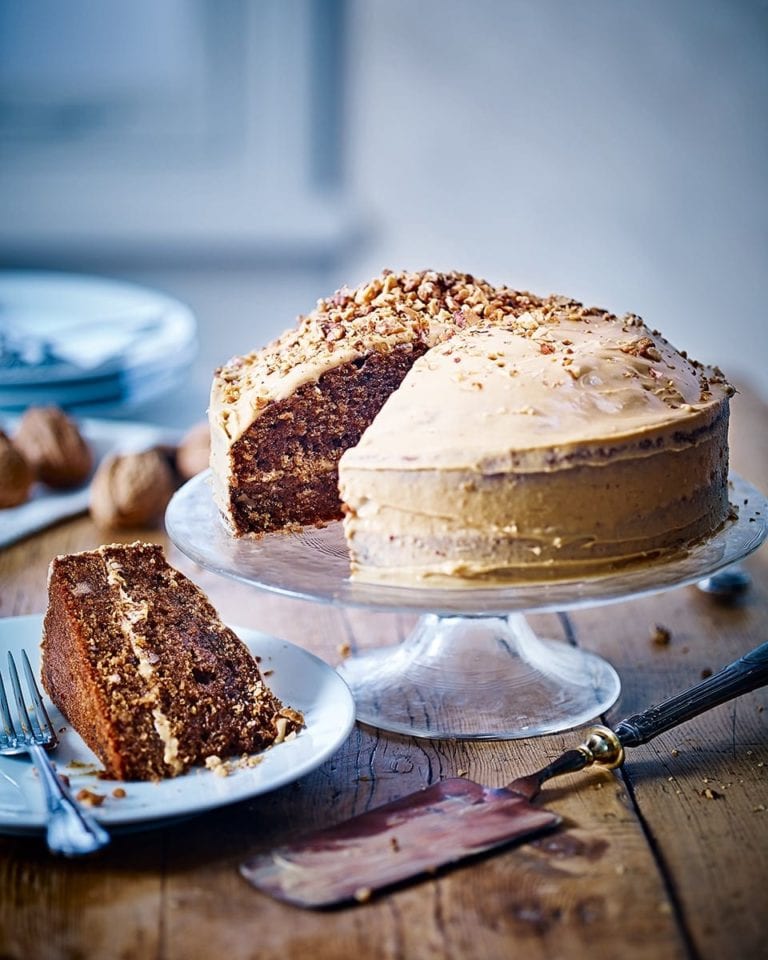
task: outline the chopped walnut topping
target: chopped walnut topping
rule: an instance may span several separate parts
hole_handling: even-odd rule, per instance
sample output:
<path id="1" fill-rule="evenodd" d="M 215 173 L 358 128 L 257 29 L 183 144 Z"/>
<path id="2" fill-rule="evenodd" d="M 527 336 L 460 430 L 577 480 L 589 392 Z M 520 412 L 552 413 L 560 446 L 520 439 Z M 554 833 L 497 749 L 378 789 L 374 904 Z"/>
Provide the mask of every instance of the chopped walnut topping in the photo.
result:
<path id="1" fill-rule="evenodd" d="M 289 707 L 284 707 L 279 711 L 279 716 L 286 718 L 292 723 L 298 726 L 302 726 L 304 723 L 304 717 L 302 713 Z"/>
<path id="2" fill-rule="evenodd" d="M 641 357 L 657 362 L 662 359 L 661 354 L 652 339 L 648 337 L 643 337 L 639 339 L 622 344 L 618 347 L 623 353 L 634 356 Z"/>
<path id="3" fill-rule="evenodd" d="M 331 296 L 317 301 L 316 307 L 266 348 L 233 359 L 216 371 L 215 404 L 217 423 L 232 441 L 278 396 L 285 385 L 284 377 L 318 377 L 336 366 L 367 358 L 372 353 L 388 354 L 395 350 L 421 352 L 447 341 L 459 330 L 500 324 L 522 337 L 536 340 L 543 355 L 553 354 L 552 360 L 573 354 L 573 330 L 562 330 L 562 340 L 557 327 L 564 322 L 578 322 L 586 333 L 599 333 L 602 323 L 624 331 L 625 340 L 615 345 L 625 354 L 653 364 L 664 364 L 664 340 L 657 334 L 650 335 L 641 318 L 633 313 L 621 316 L 560 296 L 539 297 L 532 293 L 494 285 L 466 273 L 427 271 L 387 271 L 352 290 L 344 285 Z M 687 401 L 668 385 L 668 370 L 627 363 L 626 378 L 656 379 L 652 394 L 674 410 Z M 702 382 L 699 402 L 708 403 L 713 397 L 711 383 L 718 383 L 722 394 L 732 390 L 718 371 L 690 361 Z M 570 378 L 579 379 L 578 368 L 569 370 Z"/>

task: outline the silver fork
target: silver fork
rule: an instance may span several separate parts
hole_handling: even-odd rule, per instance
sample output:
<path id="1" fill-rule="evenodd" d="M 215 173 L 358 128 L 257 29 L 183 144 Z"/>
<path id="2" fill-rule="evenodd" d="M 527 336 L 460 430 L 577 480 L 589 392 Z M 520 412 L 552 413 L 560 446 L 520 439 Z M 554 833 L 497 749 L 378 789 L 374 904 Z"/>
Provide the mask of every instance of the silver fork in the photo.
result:
<path id="1" fill-rule="evenodd" d="M 109 843 L 110 837 L 88 812 L 79 806 L 47 756 L 46 749 L 53 749 L 59 742 L 44 705 L 26 652 L 21 650 L 22 667 L 32 709 L 27 707 L 13 656 L 8 652 L 9 677 L 17 709 L 18 723 L 13 723 L 2 675 L 0 670 L 0 754 L 9 755 L 29 753 L 38 771 L 45 795 L 47 814 L 47 845 L 52 852 L 72 857 L 92 853 Z"/>

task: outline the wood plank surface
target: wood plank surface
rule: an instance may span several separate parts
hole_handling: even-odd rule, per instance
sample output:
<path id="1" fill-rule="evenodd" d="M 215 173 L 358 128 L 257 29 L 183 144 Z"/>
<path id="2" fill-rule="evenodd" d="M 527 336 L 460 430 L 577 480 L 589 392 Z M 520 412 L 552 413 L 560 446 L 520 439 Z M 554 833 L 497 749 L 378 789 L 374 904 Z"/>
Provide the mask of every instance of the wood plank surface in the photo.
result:
<path id="1" fill-rule="evenodd" d="M 93 860 L 73 862 L 52 858 L 38 837 L 0 837 L 0 959 L 43 958 L 164 958 L 366 958 L 610 958 L 663 960 L 766 957 L 768 922 L 764 893 L 768 879 L 768 699 L 764 689 L 722 706 L 632 752 L 622 772 L 586 771 L 548 784 L 539 801 L 565 818 L 559 831 L 355 906 L 308 912 L 273 901 L 251 888 L 236 871 L 241 860 L 317 826 L 330 824 L 462 770 L 480 782 L 498 786 L 536 767 L 578 741 L 579 731 L 527 740 L 500 742 L 425 741 L 389 735 L 358 725 L 340 752 L 313 774 L 268 795 L 155 830 L 116 836 L 111 847 Z M 726 606 L 690 587 L 609 606 L 531 618 L 541 634 L 572 641 L 611 660 L 623 679 L 622 697 L 607 719 L 614 721 L 671 694 L 767 639 L 768 559 L 762 549 L 748 563 L 755 585 L 741 601 Z M 161 534 L 137 531 L 135 535 L 165 544 L 169 559 L 203 587 L 226 619 L 275 634 L 306 647 L 336 666 L 345 644 L 363 648 L 398 642 L 413 625 L 414 617 L 339 608 L 279 597 L 219 578 L 187 561 Z M 0 551 L 0 617 L 44 610 L 47 566 L 53 554 L 94 547 L 104 539 L 83 516 Z M 746 392 L 735 400 L 732 439 L 734 468 L 761 489 L 768 488 L 766 407 Z M 652 640 L 656 623 L 670 629 L 670 644 L 661 647 Z"/>

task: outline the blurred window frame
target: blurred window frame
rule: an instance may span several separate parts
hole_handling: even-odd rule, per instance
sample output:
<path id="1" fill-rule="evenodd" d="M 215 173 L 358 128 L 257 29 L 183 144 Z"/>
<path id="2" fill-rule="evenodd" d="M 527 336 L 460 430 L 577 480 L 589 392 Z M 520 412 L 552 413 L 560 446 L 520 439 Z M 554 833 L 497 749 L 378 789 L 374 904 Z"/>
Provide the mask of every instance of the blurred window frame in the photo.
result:
<path id="1" fill-rule="evenodd" d="M 67 111 L 51 92 L 48 130 L 44 121 L 36 128 L 8 88 L 0 90 L 0 256 L 7 265 L 31 265 L 79 255 L 80 259 L 247 258 L 300 255 L 343 243 L 349 235 L 354 215 L 349 209 L 343 163 L 346 0 L 184 0 L 198 38 L 189 72 L 189 100 L 180 111 L 185 119 L 162 124 L 162 90 L 146 96 L 146 115 L 125 123 L 125 110 L 107 99 L 84 104 L 70 103 Z M 180 92 L 176 89 L 164 108 L 172 111 Z M 71 129 L 61 129 L 67 114 L 72 120 Z M 66 16 L 69 4 L 57 4 Z"/>

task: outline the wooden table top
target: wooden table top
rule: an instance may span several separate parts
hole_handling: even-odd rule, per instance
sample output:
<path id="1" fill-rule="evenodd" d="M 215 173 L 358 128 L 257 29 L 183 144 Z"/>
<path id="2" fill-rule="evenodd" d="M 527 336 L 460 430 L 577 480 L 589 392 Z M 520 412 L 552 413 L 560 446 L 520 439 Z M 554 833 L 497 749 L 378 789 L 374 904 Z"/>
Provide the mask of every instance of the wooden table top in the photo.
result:
<path id="1" fill-rule="evenodd" d="M 753 958 L 768 956 L 768 767 L 768 693 L 763 689 L 721 706 L 633 751 L 621 772 L 590 770 L 548 784 L 538 802 L 563 816 L 562 828 L 541 838 L 472 862 L 362 904 L 325 911 L 303 910 L 274 901 L 251 888 L 236 871 L 242 859 L 320 825 L 330 824 L 460 771 L 485 784 L 499 785 L 532 770 L 578 742 L 579 731 L 527 740 L 499 742 L 425 741 L 396 736 L 357 726 L 342 749 L 317 771 L 273 793 L 160 829 L 115 836 L 112 845 L 95 859 L 71 862 L 49 856 L 41 837 L 0 837 L 0 958 L 44 958 L 275 958 L 530 958 Z M 766 640 L 768 601 L 768 550 L 762 549 L 746 562 L 754 585 L 739 602 L 720 603 L 692 586 L 605 607 L 531 618 L 537 631 L 599 653 L 617 667 L 623 686 L 620 701 L 604 719 L 609 723 L 669 696 Z M 414 622 L 411 616 L 343 609 L 280 597 L 217 577 L 193 565 L 158 532 L 136 531 L 120 539 L 142 538 L 165 544 L 169 560 L 203 587 L 226 620 L 258 628 L 308 648 L 335 666 L 350 636 L 361 646 L 395 643 Z M 52 555 L 95 547 L 105 538 L 82 516 L 0 551 L 0 617 L 40 612 L 46 607 L 46 569 Z M 764 491 L 768 489 L 766 406 L 748 392 L 734 399 L 731 437 L 733 469 Z M 652 641 L 656 623 L 671 631 L 668 646 Z"/>

